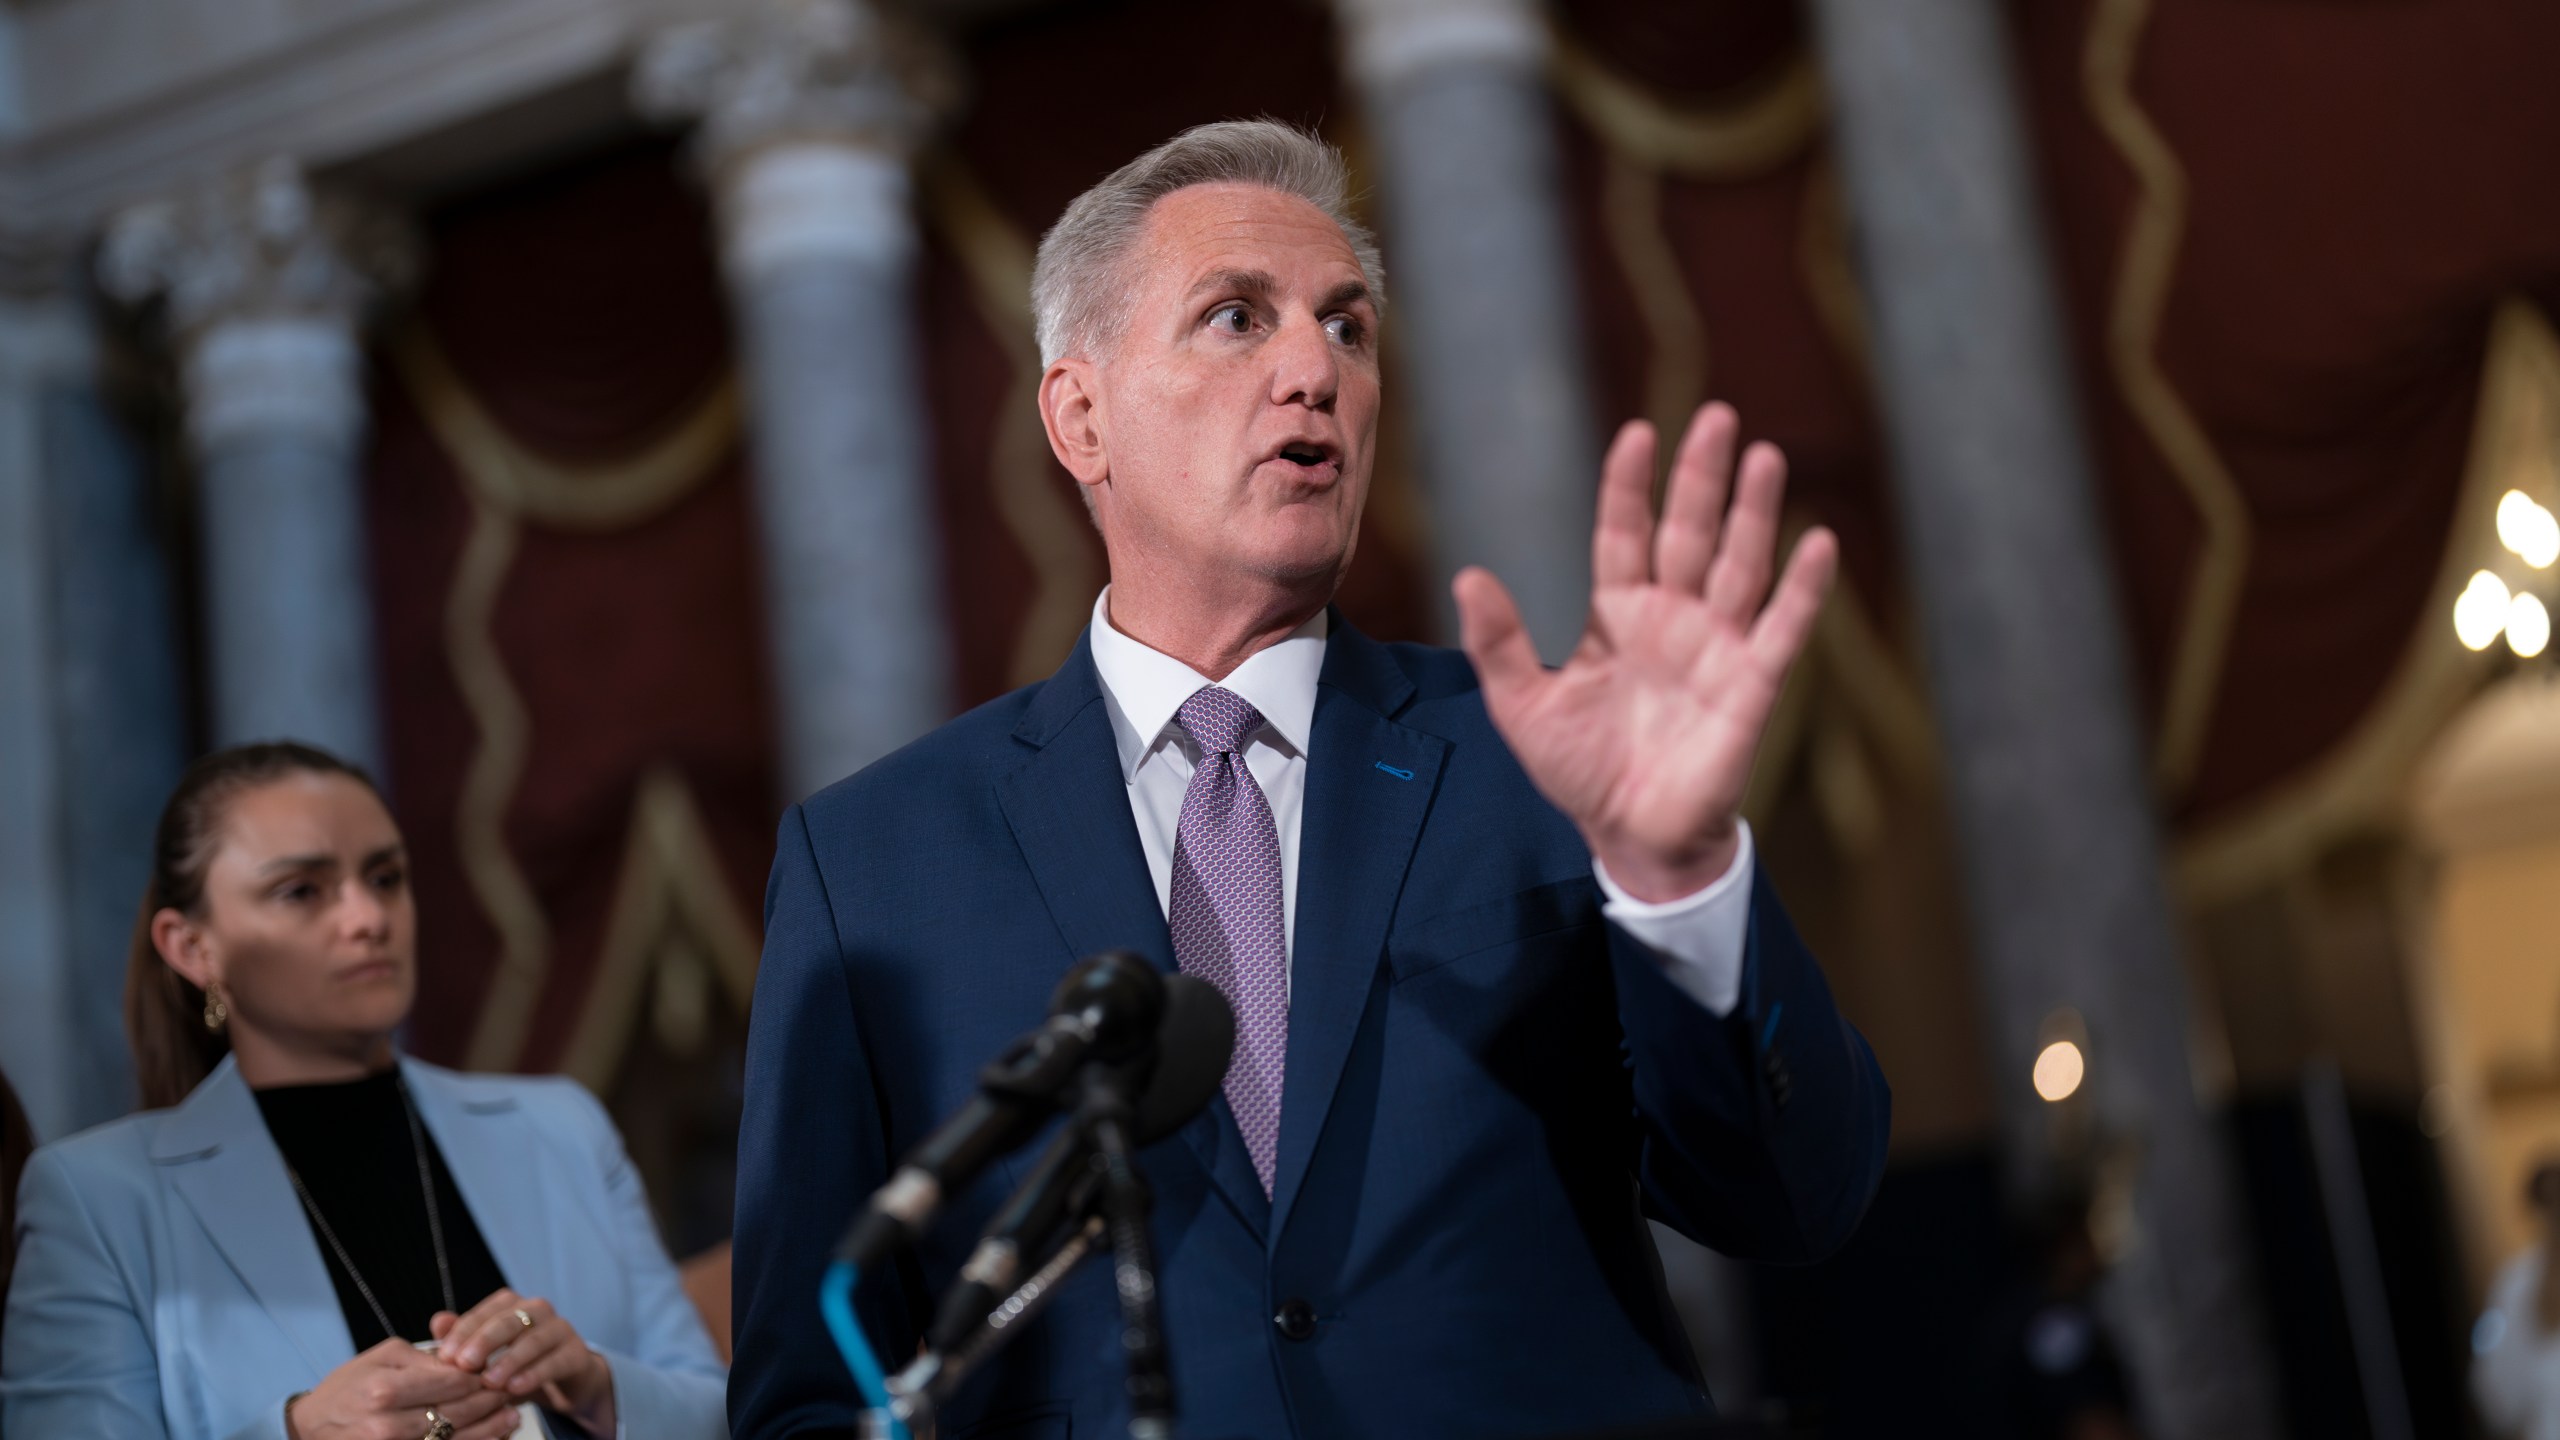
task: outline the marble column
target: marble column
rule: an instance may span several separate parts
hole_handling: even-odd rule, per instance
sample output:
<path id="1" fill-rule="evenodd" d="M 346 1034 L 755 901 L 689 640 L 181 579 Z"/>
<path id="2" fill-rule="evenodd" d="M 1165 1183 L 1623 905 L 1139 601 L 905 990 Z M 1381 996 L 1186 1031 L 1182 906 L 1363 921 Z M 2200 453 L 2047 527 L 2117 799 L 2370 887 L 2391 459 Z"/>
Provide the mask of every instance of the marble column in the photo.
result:
<path id="1" fill-rule="evenodd" d="M 1389 343 L 1412 398 L 1439 582 L 1469 563 L 1488 565 L 1510 585 L 1543 655 L 1559 660 L 1578 639 L 1588 610 L 1590 532 L 1600 450 L 1593 429 L 1572 259 L 1565 234 L 1551 105 L 1544 83 L 1548 38 L 1533 0 L 1335 0 L 1367 139 L 1376 156 L 1391 300 Z M 1446 588 L 1439 595 L 1445 628 L 1455 631 Z"/>
<path id="2" fill-rule="evenodd" d="M 90 314 L 71 286 L 68 257 L 51 246 L 20 248 L 0 238 L 0 431 L 0 995 L 0 1053 L 41 1137 L 52 1138 L 123 1113 L 133 1097 L 119 1014 L 123 964 L 158 809 L 183 762 L 186 724 L 165 561 L 148 466 L 104 397 Z"/>
<path id="3" fill-rule="evenodd" d="M 113 220 L 100 253 L 99 275 L 109 292 L 130 303 L 163 302 L 168 329 L 179 347 L 188 434 L 196 461 L 213 738 L 217 744 L 285 737 L 316 744 L 380 772 L 382 756 L 360 467 L 365 422 L 359 325 L 368 304 L 409 268 L 404 232 L 371 211 L 312 191 L 294 163 L 276 159 L 177 198 L 134 207 Z"/>
<path id="4" fill-rule="evenodd" d="M 932 119 L 936 72 L 916 40 L 860 0 L 771 0 L 730 19 L 684 26 L 660 36 L 645 53 L 634 80 L 641 108 L 661 118 L 698 121 L 697 152 L 715 188 L 722 247 L 751 393 L 752 459 L 787 798 L 795 800 L 868 764 L 941 722 L 949 708 L 949 652 L 921 362 L 912 313 L 917 234 L 908 160 Z"/>
<path id="5" fill-rule="evenodd" d="M 1924 624 L 1975 940 L 1996 1045 L 1995 1062 L 2013 1175 L 2025 1184 L 2054 1168 L 2054 1118 L 2029 1087 L 2033 1056 L 2062 1011 L 2085 1018 L 2087 1074 L 2077 1105 L 2131 1168 L 2129 1225 L 2108 1298 L 2139 1379 L 2147 1431 L 2170 1440 L 2238 1440 L 2277 1433 L 2272 1371 L 2251 1283 L 2234 1162 L 2196 1090 L 2187 993 L 2089 456 L 2075 402 L 2073 359 L 2046 254 L 2001 7 L 1995 0 L 1817 0 L 1814 8 L 1870 305 L 1877 377 L 1893 456 L 1900 525 Z"/>

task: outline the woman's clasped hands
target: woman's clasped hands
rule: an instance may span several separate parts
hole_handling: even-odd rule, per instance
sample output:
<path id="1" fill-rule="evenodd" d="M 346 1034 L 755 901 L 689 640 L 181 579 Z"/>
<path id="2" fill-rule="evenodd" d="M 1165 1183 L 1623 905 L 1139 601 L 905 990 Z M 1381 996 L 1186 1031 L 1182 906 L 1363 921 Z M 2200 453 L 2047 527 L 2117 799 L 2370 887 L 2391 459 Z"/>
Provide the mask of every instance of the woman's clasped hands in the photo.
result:
<path id="1" fill-rule="evenodd" d="M 432 1351 L 398 1339 L 384 1341 L 343 1364 L 287 1407 L 291 1440 L 505 1440 L 517 1431 L 519 1404 L 536 1402 L 596 1437 L 615 1434 L 616 1416 L 610 1367 L 546 1301 L 501 1288 L 460 1316 L 441 1311 L 431 1319 Z M 451 1426 L 449 1438 L 436 1421 Z"/>

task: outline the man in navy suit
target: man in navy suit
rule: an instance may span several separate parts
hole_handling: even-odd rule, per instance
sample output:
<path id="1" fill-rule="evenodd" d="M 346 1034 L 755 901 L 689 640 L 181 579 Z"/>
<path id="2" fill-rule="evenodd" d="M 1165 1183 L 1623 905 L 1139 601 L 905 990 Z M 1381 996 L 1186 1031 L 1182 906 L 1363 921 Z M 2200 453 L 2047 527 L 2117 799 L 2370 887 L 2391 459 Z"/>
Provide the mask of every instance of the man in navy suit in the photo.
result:
<path id="1" fill-rule="evenodd" d="M 737 1225 L 732 1427 L 741 1440 L 856 1433 L 859 1396 L 820 1324 L 815 1293 L 833 1241 L 899 1155 L 972 1094 L 977 1067 L 1044 1015 L 1050 989 L 1077 957 L 1118 946 L 1217 983 L 1239 1011 L 1237 1057 L 1211 1110 L 1144 1154 L 1183 1431 L 1195 1437 L 1463 1437 L 1545 1434 L 1706 1413 L 1711 1407 L 1662 1286 L 1645 1215 L 1736 1256 L 1810 1261 L 1849 1236 L 1879 1181 L 1889 1120 L 1887 1087 L 1758 870 L 1738 809 L 1758 739 L 1831 579 L 1836 542 L 1811 530 L 1771 585 L 1784 462 L 1712 405 L 1688 427 L 1656 526 L 1651 428 L 1625 426 L 1603 463 L 1589 628 L 1561 670 L 1542 668 L 1506 589 L 1480 569 L 1455 582 L 1467 654 L 1368 640 L 1327 608 L 1350 560 L 1374 459 L 1383 288 L 1373 245 L 1346 213 L 1339 156 L 1282 125 L 1242 122 L 1191 130 L 1096 185 L 1044 239 L 1035 280 L 1047 434 L 1102 530 L 1112 574 L 1081 644 L 1052 679 L 990 703 L 793 809 L 781 824 L 748 1060 Z M 946 1436 L 1093 1437 L 1127 1432 L 1116 1300 L 1105 1267 L 1089 1265 L 946 1413 Z M 901 1358 L 1023 1163 L 1017 1156 L 953 1197 L 909 1263 L 865 1279 L 858 1306 L 881 1353 Z"/>

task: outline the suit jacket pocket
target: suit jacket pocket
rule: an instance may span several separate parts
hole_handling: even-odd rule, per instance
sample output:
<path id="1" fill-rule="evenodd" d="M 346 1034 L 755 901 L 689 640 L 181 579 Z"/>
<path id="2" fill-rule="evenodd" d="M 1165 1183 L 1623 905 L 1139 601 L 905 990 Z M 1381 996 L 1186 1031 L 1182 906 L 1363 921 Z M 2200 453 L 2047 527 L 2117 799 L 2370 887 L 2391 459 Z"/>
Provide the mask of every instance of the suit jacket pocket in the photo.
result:
<path id="1" fill-rule="evenodd" d="M 1398 927 L 1388 938 L 1388 959 L 1395 982 L 1400 984 L 1477 954 L 1603 924 L 1597 883 L 1587 873 L 1441 913 Z"/>

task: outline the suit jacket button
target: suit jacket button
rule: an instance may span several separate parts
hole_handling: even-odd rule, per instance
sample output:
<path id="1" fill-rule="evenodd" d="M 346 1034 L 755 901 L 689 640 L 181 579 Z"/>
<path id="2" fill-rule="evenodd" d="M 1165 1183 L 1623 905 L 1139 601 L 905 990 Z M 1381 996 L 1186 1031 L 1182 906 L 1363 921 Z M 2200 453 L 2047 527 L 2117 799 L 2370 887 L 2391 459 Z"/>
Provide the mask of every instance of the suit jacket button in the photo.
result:
<path id="1" fill-rule="evenodd" d="M 1302 1299 L 1291 1299 L 1283 1304 L 1274 1317 L 1274 1323 L 1284 1337 L 1293 1341 L 1304 1341 L 1312 1337 L 1316 1330 L 1317 1318 L 1314 1308 Z"/>

